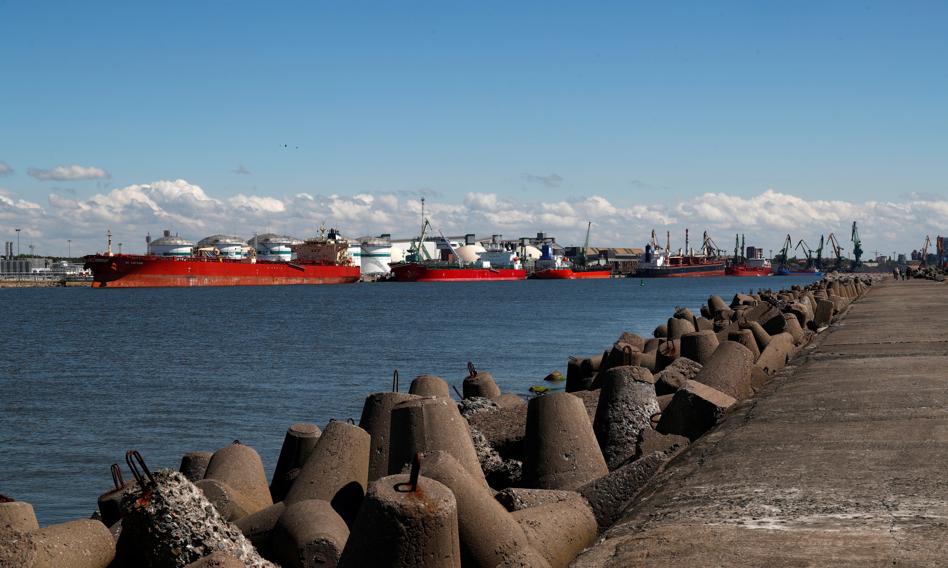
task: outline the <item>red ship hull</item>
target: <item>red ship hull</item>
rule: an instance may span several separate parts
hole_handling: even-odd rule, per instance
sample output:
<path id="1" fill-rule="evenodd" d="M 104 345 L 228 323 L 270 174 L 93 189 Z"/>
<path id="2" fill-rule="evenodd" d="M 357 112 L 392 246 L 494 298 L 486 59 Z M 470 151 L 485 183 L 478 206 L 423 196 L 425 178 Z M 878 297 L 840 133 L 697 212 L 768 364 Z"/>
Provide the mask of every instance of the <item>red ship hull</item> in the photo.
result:
<path id="1" fill-rule="evenodd" d="M 676 265 L 667 266 L 659 268 L 639 268 L 634 273 L 634 277 L 645 278 L 685 278 L 704 277 L 725 276 L 725 268 L 723 263 L 700 263 L 698 264 Z"/>
<path id="2" fill-rule="evenodd" d="M 611 270 L 598 270 L 576 271 L 569 268 L 558 269 L 550 268 L 537 271 L 533 275 L 534 278 L 541 279 L 607 279 L 612 277 Z"/>
<path id="3" fill-rule="evenodd" d="M 526 273 L 524 269 L 503 268 L 449 267 L 431 267 L 416 263 L 392 265 L 392 272 L 395 280 L 401 282 L 453 282 L 476 281 L 505 281 L 522 280 L 526 278 Z"/>
<path id="4" fill-rule="evenodd" d="M 356 282 L 360 276 L 360 267 L 354 266 L 308 263 L 304 262 L 294 263 L 267 261 L 252 262 L 244 261 L 197 258 L 181 258 L 135 255 L 94 255 L 86 257 L 86 265 L 93 273 L 93 288 L 165 287 L 246 286 L 339 284 Z"/>
<path id="5" fill-rule="evenodd" d="M 745 265 L 729 265 L 725 271 L 728 276 L 750 277 L 759 276 L 769 276 L 773 273 L 771 267 L 749 267 Z"/>

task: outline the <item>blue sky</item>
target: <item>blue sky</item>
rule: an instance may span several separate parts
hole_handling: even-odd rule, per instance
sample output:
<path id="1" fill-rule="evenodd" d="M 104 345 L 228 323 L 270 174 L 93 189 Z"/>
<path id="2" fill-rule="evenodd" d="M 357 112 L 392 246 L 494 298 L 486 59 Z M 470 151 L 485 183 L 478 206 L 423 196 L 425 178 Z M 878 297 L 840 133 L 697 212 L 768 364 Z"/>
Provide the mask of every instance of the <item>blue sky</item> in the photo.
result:
<path id="1" fill-rule="evenodd" d="M 0 178 L 0 188 L 12 204 L 0 212 L 0 232 L 17 223 L 30 225 L 36 240 L 91 239 L 110 221 L 134 234 L 173 222 L 184 230 L 249 232 L 269 217 L 297 232 L 337 212 L 324 201 L 332 196 L 397 195 L 402 200 L 371 222 L 344 212 L 339 220 L 353 232 L 408 231 L 409 197 L 424 194 L 454 212 L 441 220 L 450 229 L 460 229 L 467 209 L 475 232 L 545 230 L 541 213 L 549 203 L 575 204 L 599 196 L 620 210 L 644 205 L 665 210 L 670 226 L 703 222 L 722 232 L 735 229 L 736 219 L 714 225 L 714 217 L 684 217 L 680 210 L 710 192 L 750 201 L 770 189 L 803 200 L 845 201 L 857 217 L 864 201 L 888 203 L 893 215 L 913 202 L 915 215 L 876 229 L 867 216 L 867 234 L 908 247 L 924 236 L 904 232 L 906 223 L 943 231 L 948 155 L 948 4 L 941 2 L 568 2 L 220 2 L 106 3 L 0 2 L 0 160 L 10 171 Z M 257 216 L 224 215 L 216 224 L 189 217 L 174 195 L 150 196 L 153 219 L 106 202 L 123 200 L 115 189 L 182 179 L 227 209 L 236 195 L 282 200 L 284 211 L 267 210 Z M 600 218 L 604 240 L 639 245 L 656 218 L 646 216 L 627 234 Z M 285 212 L 298 193 L 322 199 L 324 207 L 308 218 Z M 37 171 L 72 165 L 100 169 L 104 175 L 91 176 L 44 176 Z M 575 240 L 591 211 L 584 209 L 556 229 Z M 488 215 L 475 215 L 481 194 L 495 195 L 496 227 Z M 759 238 L 779 244 L 785 230 L 758 222 Z M 18 202 L 37 204 L 43 212 L 21 221 Z M 531 214 L 514 224 L 498 204 Z M 813 235 L 838 228 L 806 227 Z M 928 201 L 937 215 L 924 217 Z"/>

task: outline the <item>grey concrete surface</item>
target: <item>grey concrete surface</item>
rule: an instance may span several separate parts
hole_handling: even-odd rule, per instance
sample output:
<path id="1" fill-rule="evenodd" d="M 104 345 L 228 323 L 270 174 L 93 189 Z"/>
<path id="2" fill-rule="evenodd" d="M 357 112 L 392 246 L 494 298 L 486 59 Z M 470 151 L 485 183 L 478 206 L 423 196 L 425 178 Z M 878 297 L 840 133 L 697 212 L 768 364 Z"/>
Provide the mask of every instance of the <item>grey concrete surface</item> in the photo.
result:
<path id="1" fill-rule="evenodd" d="M 602 541 L 575 560 L 572 566 L 765 566 L 772 568 L 795 566 L 948 566 L 948 286 L 931 282 L 887 282 L 876 286 L 764 387 L 759 396 L 734 406 L 726 420 L 673 460 L 636 499 Z"/>

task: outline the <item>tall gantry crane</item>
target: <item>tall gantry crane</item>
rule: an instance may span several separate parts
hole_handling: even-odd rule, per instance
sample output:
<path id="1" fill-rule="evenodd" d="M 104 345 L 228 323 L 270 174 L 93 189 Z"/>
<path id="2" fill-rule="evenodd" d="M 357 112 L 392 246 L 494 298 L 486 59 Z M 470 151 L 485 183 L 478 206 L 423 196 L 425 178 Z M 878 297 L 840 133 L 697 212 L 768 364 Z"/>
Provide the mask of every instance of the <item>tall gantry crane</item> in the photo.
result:
<path id="1" fill-rule="evenodd" d="M 853 270 L 858 269 L 861 265 L 861 256 L 863 252 L 859 235 L 856 221 L 853 221 L 852 227 L 851 238 L 853 245 L 853 260 L 851 268 Z"/>
<path id="2" fill-rule="evenodd" d="M 815 265 L 818 270 L 823 270 L 822 254 L 824 246 L 824 235 L 821 235 L 820 243 L 816 251 L 816 256 Z"/>
<path id="3" fill-rule="evenodd" d="M 789 252 L 792 246 L 792 241 L 791 236 L 787 234 L 785 239 L 784 244 L 780 252 L 775 259 L 779 262 L 777 262 L 778 267 L 783 267 L 788 268 Z"/>
<path id="4" fill-rule="evenodd" d="M 927 266 L 927 259 L 928 249 L 931 243 L 930 235 L 926 235 L 924 244 L 921 250 L 921 265 L 919 265 L 923 267 Z"/>
<path id="5" fill-rule="evenodd" d="M 835 270 L 840 270 L 842 266 L 842 254 L 843 248 L 839 245 L 838 241 L 835 236 L 834 233 L 830 233 L 827 239 L 835 256 Z"/>
<path id="6" fill-rule="evenodd" d="M 800 239 L 795 248 L 795 250 L 800 250 L 802 246 L 802 252 L 806 255 L 807 259 L 806 264 L 806 268 L 811 268 L 813 265 L 812 250 L 807 244 L 804 239 Z"/>

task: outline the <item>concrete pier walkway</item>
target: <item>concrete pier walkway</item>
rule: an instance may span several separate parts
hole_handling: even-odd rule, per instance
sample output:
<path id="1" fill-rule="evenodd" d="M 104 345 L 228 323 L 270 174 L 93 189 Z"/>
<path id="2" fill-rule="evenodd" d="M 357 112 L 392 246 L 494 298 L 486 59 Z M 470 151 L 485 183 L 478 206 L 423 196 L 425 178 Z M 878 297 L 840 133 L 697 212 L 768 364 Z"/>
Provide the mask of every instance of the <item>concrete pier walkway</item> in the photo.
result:
<path id="1" fill-rule="evenodd" d="M 887 281 L 853 304 L 848 313 L 801 353 L 787 373 L 768 384 L 757 398 L 744 402 L 718 427 L 673 460 L 609 532 L 605 541 L 577 558 L 573 566 L 768 566 L 948 566 L 948 285 L 924 281 L 897 282 Z"/>

